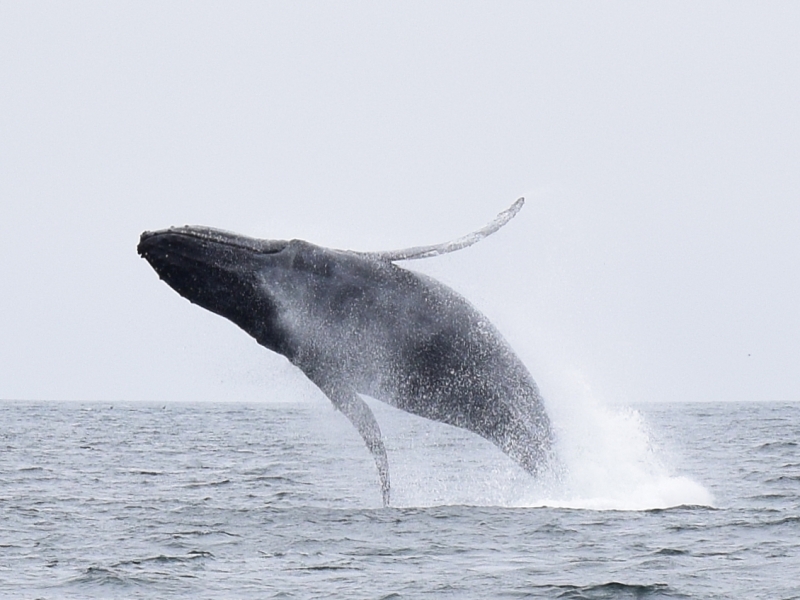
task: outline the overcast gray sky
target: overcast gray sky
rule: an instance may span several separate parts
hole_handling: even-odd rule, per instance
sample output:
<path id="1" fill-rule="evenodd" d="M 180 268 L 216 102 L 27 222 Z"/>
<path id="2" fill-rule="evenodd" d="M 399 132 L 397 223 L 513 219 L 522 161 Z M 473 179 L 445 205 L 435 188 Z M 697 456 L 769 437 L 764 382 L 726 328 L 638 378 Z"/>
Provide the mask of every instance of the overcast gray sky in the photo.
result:
<path id="1" fill-rule="evenodd" d="M 441 242 L 480 228 L 522 194 L 529 200 L 519 216 L 496 235 L 455 255 L 406 264 L 436 276 L 467 296 L 500 327 L 551 399 L 579 381 L 607 401 L 800 400 L 800 2 L 584 2 L 136 2 L 0 2 L 0 398 L 92 400 L 268 400 L 292 398 L 308 391 L 302 377 L 227 321 L 191 305 L 162 283 L 135 250 L 141 230 L 200 223 L 266 238 L 301 238 L 332 247 L 373 250 Z"/>

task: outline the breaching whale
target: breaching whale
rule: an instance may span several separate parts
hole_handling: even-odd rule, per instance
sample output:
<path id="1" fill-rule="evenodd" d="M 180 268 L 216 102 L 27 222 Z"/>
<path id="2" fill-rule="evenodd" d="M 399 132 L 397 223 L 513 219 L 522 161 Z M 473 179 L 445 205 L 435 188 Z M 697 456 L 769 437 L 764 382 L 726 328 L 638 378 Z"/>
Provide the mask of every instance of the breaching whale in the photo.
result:
<path id="1" fill-rule="evenodd" d="M 299 240 L 261 240 L 207 227 L 187 226 L 142 233 L 137 250 L 164 281 L 191 302 L 233 321 L 263 346 L 286 357 L 308 377 L 356 427 L 376 461 L 384 506 L 390 499 L 389 467 L 380 429 L 372 411 L 359 394 L 370 396 L 413 414 L 469 430 L 489 440 L 531 474 L 538 474 L 548 461 L 552 442 L 550 423 L 535 381 L 496 328 L 462 296 L 433 278 L 396 266 L 395 262 L 434 256 L 464 248 L 497 231 L 519 211 L 525 201 L 521 198 L 483 229 L 448 243 L 386 252 L 361 252 L 330 249 Z"/>

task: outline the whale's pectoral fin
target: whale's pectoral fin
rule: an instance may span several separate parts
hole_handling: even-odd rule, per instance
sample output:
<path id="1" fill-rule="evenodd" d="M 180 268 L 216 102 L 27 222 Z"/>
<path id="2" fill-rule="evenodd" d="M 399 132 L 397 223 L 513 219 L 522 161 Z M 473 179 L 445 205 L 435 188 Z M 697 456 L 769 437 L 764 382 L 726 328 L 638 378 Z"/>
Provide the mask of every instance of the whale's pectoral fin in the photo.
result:
<path id="1" fill-rule="evenodd" d="M 383 502 L 384 506 L 388 506 L 390 499 L 390 483 L 388 461 L 379 426 L 371 410 L 364 400 L 352 391 L 334 391 L 323 389 L 334 405 L 339 410 L 348 418 L 358 431 L 375 460 L 379 475 Z"/>
<path id="2" fill-rule="evenodd" d="M 422 246 L 393 251 L 373 252 L 358 252 L 357 254 L 367 257 L 388 261 L 414 260 L 436 256 L 456 251 L 474 244 L 497 231 L 515 216 L 524 205 L 524 198 L 520 198 L 508 208 L 502 212 L 490 223 L 483 228 L 452 241 L 436 245 Z"/>

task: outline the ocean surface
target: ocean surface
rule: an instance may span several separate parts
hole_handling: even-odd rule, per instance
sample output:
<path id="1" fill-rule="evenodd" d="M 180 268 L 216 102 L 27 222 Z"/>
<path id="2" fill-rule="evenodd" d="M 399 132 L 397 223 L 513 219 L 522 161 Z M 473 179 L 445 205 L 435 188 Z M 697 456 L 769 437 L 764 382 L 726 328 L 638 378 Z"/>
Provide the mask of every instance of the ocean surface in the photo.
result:
<path id="1" fill-rule="evenodd" d="M 729 403 L 646 405 L 630 408 L 590 404 L 554 412 L 560 461 L 543 480 L 533 481 L 492 445 L 471 434 L 370 402 L 383 429 L 391 466 L 393 507 L 382 508 L 374 463 L 353 428 L 323 400 L 293 404 L 136 404 L 0 402 L 0 597 L 12 599 L 155 598 L 243 599 L 292 598 L 400 599 L 413 598 L 695 598 L 800 599 L 800 403 Z"/>

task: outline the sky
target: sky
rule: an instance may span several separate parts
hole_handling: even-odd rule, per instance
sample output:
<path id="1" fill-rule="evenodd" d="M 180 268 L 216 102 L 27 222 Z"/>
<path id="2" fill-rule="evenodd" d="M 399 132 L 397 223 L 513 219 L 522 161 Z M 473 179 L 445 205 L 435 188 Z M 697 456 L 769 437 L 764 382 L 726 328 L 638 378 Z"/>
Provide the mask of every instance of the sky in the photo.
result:
<path id="1" fill-rule="evenodd" d="M 0 2 L 0 399 L 123 401 L 279 401 L 316 394 L 300 373 L 225 320 L 188 303 L 165 285 L 135 251 L 140 232 L 176 225 L 209 225 L 263 238 L 300 239 L 335 248 L 382 250 L 448 241 L 483 226 L 522 195 L 527 205 L 507 227 L 468 250 L 403 265 L 432 275 L 462 293 L 498 326 L 550 399 L 584 389 L 609 402 L 800 400 L 800 25 L 800 3 L 792 2 L 145 2 Z"/>

